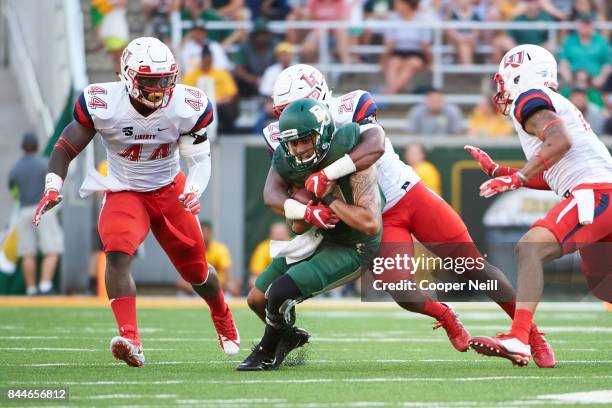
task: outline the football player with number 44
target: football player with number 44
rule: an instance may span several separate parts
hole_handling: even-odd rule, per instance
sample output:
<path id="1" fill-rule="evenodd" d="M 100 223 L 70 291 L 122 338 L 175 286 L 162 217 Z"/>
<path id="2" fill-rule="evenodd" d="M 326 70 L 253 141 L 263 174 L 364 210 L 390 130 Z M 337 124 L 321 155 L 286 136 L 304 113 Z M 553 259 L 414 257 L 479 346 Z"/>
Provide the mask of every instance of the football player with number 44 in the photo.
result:
<path id="1" fill-rule="evenodd" d="M 179 273 L 208 304 L 220 346 L 228 356 L 239 353 L 239 334 L 213 267 L 206 262 L 205 246 L 197 217 L 200 209 L 199 198 L 206 188 L 211 174 L 210 145 L 205 131 L 213 120 L 213 106 L 204 93 L 197 88 L 176 84 L 178 69 L 170 49 L 158 39 L 143 36 L 130 42 L 122 54 L 120 81 L 88 85 L 79 97 L 74 108 L 74 119 L 63 131 L 50 157 L 44 195 L 38 206 L 33 222 L 37 225 L 44 213 L 60 203 L 62 197 L 60 193 L 70 162 L 100 133 L 109 165 L 108 176 L 103 180 L 90 173 L 81 188 L 82 195 L 98 190 L 106 191 L 98 226 L 106 257 L 106 288 L 120 334 L 111 340 L 110 349 L 115 357 L 134 367 L 143 366 L 145 361 L 136 318 L 135 284 L 131 274 L 131 261 L 136 250 L 151 230 Z M 180 170 L 180 156 L 187 162 L 189 173 L 187 178 Z"/>
<path id="2" fill-rule="evenodd" d="M 470 340 L 470 346 L 479 353 L 509 359 L 514 365 L 525 366 L 535 353 L 528 341 L 533 333 L 532 319 L 543 290 L 543 263 L 578 250 L 581 255 L 581 269 L 593 294 L 609 302 L 612 297 L 612 264 L 610 254 L 612 239 L 612 209 L 609 204 L 612 193 L 612 158 L 606 147 L 595 135 L 579 110 L 569 101 L 557 92 L 557 63 L 550 51 L 536 45 L 524 44 L 511 49 L 502 60 L 495 78 L 498 91 L 494 98 L 500 112 L 511 117 L 528 162 L 520 169 L 497 165 L 484 151 L 472 146 L 464 147 L 479 163 L 484 172 L 492 178 L 480 186 L 480 195 L 488 198 L 500 193 L 523 187 L 553 190 L 562 200 L 542 219 L 537 221 L 521 239 L 516 248 L 518 272 L 517 304 L 510 332 L 493 337 L 475 337 Z"/>

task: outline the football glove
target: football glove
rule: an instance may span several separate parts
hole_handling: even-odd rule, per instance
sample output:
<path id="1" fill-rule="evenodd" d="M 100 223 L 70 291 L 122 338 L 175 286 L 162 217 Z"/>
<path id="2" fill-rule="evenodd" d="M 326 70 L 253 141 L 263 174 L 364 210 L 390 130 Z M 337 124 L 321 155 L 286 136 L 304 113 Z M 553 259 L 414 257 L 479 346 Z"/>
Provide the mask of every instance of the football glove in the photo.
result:
<path id="1" fill-rule="evenodd" d="M 495 177 L 495 172 L 499 169 L 500 165 L 492 160 L 488 154 L 480 148 L 473 146 L 469 145 L 465 145 L 464 150 L 472 155 L 474 159 L 478 162 L 480 167 L 487 175 L 491 177 Z"/>
<path id="2" fill-rule="evenodd" d="M 329 179 L 324 170 L 321 170 L 311 174 L 307 179 L 305 183 L 305 188 L 314 194 L 317 198 L 321 198 L 324 194 L 330 185 L 332 185 L 333 181 Z"/>
<path id="3" fill-rule="evenodd" d="M 491 179 L 483 183 L 480 187 L 480 196 L 482 197 L 489 198 L 493 196 L 498 193 L 510 191 L 514 190 L 523 186 L 525 181 L 520 177 L 520 171 L 509 176 L 504 176 Z"/>
<path id="4" fill-rule="evenodd" d="M 194 191 L 188 192 L 179 195 L 178 199 L 185 208 L 186 211 L 188 211 L 194 215 L 197 215 L 200 211 L 201 207 L 198 196 Z"/>
<path id="5" fill-rule="evenodd" d="M 304 216 L 304 220 L 310 224 L 316 227 L 323 229 L 331 229 L 335 228 L 335 224 L 339 223 L 339 219 L 335 213 L 328 207 L 322 204 L 313 205 L 312 200 L 307 204 Z"/>
<path id="6" fill-rule="evenodd" d="M 34 217 L 32 221 L 34 225 L 38 226 L 41 219 L 42 215 L 54 207 L 62 201 L 63 197 L 58 190 L 52 189 L 48 189 L 44 194 L 37 207 Z"/>

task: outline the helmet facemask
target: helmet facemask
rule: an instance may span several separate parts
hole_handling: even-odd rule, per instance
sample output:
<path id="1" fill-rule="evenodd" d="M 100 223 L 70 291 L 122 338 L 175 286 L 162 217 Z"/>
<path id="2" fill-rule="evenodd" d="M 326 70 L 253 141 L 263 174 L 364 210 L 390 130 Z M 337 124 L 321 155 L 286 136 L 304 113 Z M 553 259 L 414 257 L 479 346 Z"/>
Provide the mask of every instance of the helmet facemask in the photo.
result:
<path id="1" fill-rule="evenodd" d="M 321 161 L 325 154 L 325 150 L 320 145 L 321 134 L 315 129 L 306 133 L 298 134 L 294 128 L 281 133 L 280 143 L 285 153 L 291 167 L 296 170 L 306 170 L 311 168 Z M 310 146 L 307 146 L 308 142 L 310 142 Z"/>
<path id="2" fill-rule="evenodd" d="M 492 98 L 495 105 L 497 109 L 502 115 L 507 116 L 509 113 L 509 109 L 512 103 L 511 96 L 510 92 L 506 89 L 504 80 L 500 74 L 496 73 L 494 77 L 497 87 L 497 92 Z"/>
<path id="3" fill-rule="evenodd" d="M 153 74 L 131 71 L 129 76 L 133 79 L 134 98 L 140 103 L 152 109 L 158 109 L 167 106 L 172 96 L 173 90 L 176 84 L 177 74 L 176 70 L 168 73 Z"/>

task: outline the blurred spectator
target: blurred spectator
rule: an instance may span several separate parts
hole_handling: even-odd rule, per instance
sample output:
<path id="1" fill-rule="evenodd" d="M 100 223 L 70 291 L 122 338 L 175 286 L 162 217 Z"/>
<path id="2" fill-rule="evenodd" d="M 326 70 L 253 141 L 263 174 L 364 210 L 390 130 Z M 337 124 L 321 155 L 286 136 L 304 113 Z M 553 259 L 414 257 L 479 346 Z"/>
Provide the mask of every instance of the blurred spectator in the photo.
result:
<path id="1" fill-rule="evenodd" d="M 577 17 L 577 30 L 567 36 L 560 50 L 560 56 L 559 73 L 564 81 L 570 84 L 574 82 L 576 72 L 582 70 L 586 71 L 592 79 L 593 86 L 598 88 L 603 85 L 611 71 L 610 66 L 611 62 L 610 45 L 608 41 L 600 34 L 594 31 L 593 24 L 594 15 L 590 14 L 582 14 Z"/>
<path id="2" fill-rule="evenodd" d="M 597 135 L 601 135 L 604 129 L 604 120 L 605 122 L 604 114 L 601 108 L 594 104 L 589 102 L 587 95 L 587 90 L 583 88 L 576 88 L 571 91 L 570 100 L 583 115 L 586 121 Z"/>
<path id="3" fill-rule="evenodd" d="M 556 20 L 549 14 L 543 10 L 539 0 L 522 0 L 519 4 L 523 6 L 523 11 L 518 15 L 512 19 L 512 22 L 524 22 L 528 23 L 533 22 L 552 22 Z M 508 33 L 514 42 L 513 46 L 523 44 L 533 44 L 542 46 L 548 48 L 548 30 L 510 30 Z"/>
<path id="4" fill-rule="evenodd" d="M 602 108 L 606 107 L 605 106 L 604 99 L 602 94 L 599 89 L 595 88 L 592 83 L 592 80 L 588 73 L 584 70 L 580 70 L 575 72 L 574 78 L 574 82 L 570 86 L 566 86 L 561 88 L 560 93 L 567 98 L 570 98 L 570 95 L 573 89 L 583 89 L 586 93 L 589 102 L 593 103 Z"/>
<path id="5" fill-rule="evenodd" d="M 567 20 L 571 13 L 572 6 L 575 0 L 539 0 L 542 9 L 556 20 L 562 21 Z"/>
<path id="6" fill-rule="evenodd" d="M 389 18 L 393 10 L 393 0 L 367 0 L 364 6 L 365 16 L 366 19 L 378 19 L 380 20 Z"/>
<path id="7" fill-rule="evenodd" d="M 515 45 L 512 39 L 504 30 L 486 30 L 481 33 L 483 42 L 491 44 L 493 49 L 489 60 L 494 64 L 498 64 L 504 54 Z M 507 22 L 514 18 L 517 13 L 517 3 L 511 0 L 491 0 L 489 6 L 482 11 L 486 16 L 486 21 L 491 22 Z"/>
<path id="8" fill-rule="evenodd" d="M 183 40 L 179 56 L 180 58 L 180 69 L 185 73 L 195 68 L 201 64 L 202 47 L 204 43 L 207 43 L 212 54 L 213 66 L 218 69 L 232 71 L 233 65 L 229 59 L 224 49 L 218 42 L 208 39 L 208 34 L 204 24 L 200 19 L 194 23 L 194 27 L 187 33 Z"/>
<path id="9" fill-rule="evenodd" d="M 462 133 L 465 129 L 464 117 L 459 107 L 453 104 L 445 103 L 443 93 L 436 89 L 430 89 L 427 93 L 425 102 L 415 105 L 409 112 L 407 118 L 407 131 L 411 133 L 433 136 L 436 135 L 449 135 Z"/>
<path id="10" fill-rule="evenodd" d="M 202 221 L 201 223 L 203 236 L 206 246 L 206 256 L 207 262 L 215 268 L 219 277 L 220 282 L 224 290 L 235 296 L 240 295 L 242 284 L 232 276 L 232 259 L 229 250 L 226 245 L 213 239 L 213 228 L 211 223 L 207 221 Z"/>
<path id="11" fill-rule="evenodd" d="M 38 202 L 43 195 L 45 186 L 45 177 L 48 169 L 47 164 L 47 159 L 37 154 L 39 148 L 38 141 L 35 135 L 27 132 L 22 139 L 22 149 L 25 155 L 15 163 L 10 171 L 8 182 L 9 188 L 14 192 L 13 196 L 18 197 L 19 209 L 17 224 L 17 254 L 22 260 L 22 266 L 27 295 L 39 294 L 44 295 L 53 294 L 53 281 L 59 257 L 63 253 L 64 247 L 63 232 L 58 222 L 57 210 L 48 212 L 41 220 L 39 226 L 35 227 L 32 222 Z M 43 256 L 41 266 L 40 281 L 37 288 L 36 282 L 37 256 L 40 250 Z"/>
<path id="12" fill-rule="evenodd" d="M 127 18 L 127 0 L 92 0 L 91 5 L 91 16 L 92 24 L 95 28 L 99 41 L 101 41 L 107 51 L 111 54 L 116 72 L 120 72 L 120 59 L 124 48 L 127 44 L 129 39 L 129 30 Z"/>
<path id="13" fill-rule="evenodd" d="M 419 0 L 394 0 L 394 13 L 388 20 L 393 23 L 402 22 L 406 27 L 388 29 L 385 33 L 385 50 L 381 59 L 385 81 L 385 93 L 397 93 L 402 91 L 410 82 L 413 76 L 419 71 L 425 68 L 429 60 L 430 46 L 432 39 L 431 30 L 419 28 L 410 28 L 410 22 L 425 22 L 429 20 L 426 15 L 418 13 Z"/>
<path id="14" fill-rule="evenodd" d="M 232 21 L 236 22 L 249 20 L 249 10 L 245 7 L 244 0 L 184 0 L 183 8 L 181 10 L 181 19 L 197 21 L 201 19 L 206 22 L 216 22 Z M 246 30 L 242 29 L 234 30 L 211 30 L 208 36 L 211 40 L 219 42 L 226 50 L 233 45 L 243 41 L 247 36 Z"/>
<path id="15" fill-rule="evenodd" d="M 212 224 L 208 221 L 201 221 L 202 232 L 206 248 L 206 260 L 208 264 L 215 268 L 220 284 L 225 292 L 233 296 L 240 296 L 242 284 L 238 280 L 233 278 L 232 273 L 232 259 L 229 250 L 226 245 L 213 239 L 213 233 Z M 191 285 L 179 277 L 176 283 L 177 287 L 188 293 L 194 293 Z"/>
<path id="16" fill-rule="evenodd" d="M 235 122 L 238 116 L 238 89 L 233 77 L 229 71 L 224 70 L 213 67 L 213 59 L 211 50 L 208 44 L 204 44 L 202 47 L 200 66 L 186 73 L 182 80 L 185 85 L 200 87 L 204 90 L 207 87 L 201 85 L 201 80 L 210 79 L 214 86 L 214 101 L 216 105 L 220 133 L 233 133 L 235 129 Z"/>
<path id="17" fill-rule="evenodd" d="M 605 120 L 603 134 L 607 135 L 612 136 L 612 115 Z"/>
<path id="18" fill-rule="evenodd" d="M 141 7 L 145 20 L 144 35 L 156 37 L 167 43 L 170 41 L 171 33 L 171 23 L 170 21 L 172 13 L 180 11 L 181 0 L 141 0 Z"/>
<path id="19" fill-rule="evenodd" d="M 248 2 L 251 9 L 251 19 L 263 18 L 270 20 L 285 20 L 290 11 L 290 8 L 287 0 L 252 0 Z M 251 5 L 257 5 L 254 7 Z"/>
<path id="20" fill-rule="evenodd" d="M 474 51 L 478 38 L 478 31 L 469 29 L 449 29 L 447 32 L 448 40 L 456 47 L 458 54 L 458 59 L 460 64 L 473 64 Z M 481 21 L 474 4 L 474 0 L 456 0 L 450 12 L 449 21 L 470 22 L 476 24 Z"/>
<path id="21" fill-rule="evenodd" d="M 272 95 L 274 83 L 279 74 L 285 69 L 294 63 L 294 47 L 291 43 L 285 42 L 281 42 L 275 47 L 276 63 L 266 68 L 263 74 L 259 87 L 259 93 L 264 96 L 270 96 Z"/>
<path id="22" fill-rule="evenodd" d="M 275 63 L 276 59 L 274 48 L 274 39 L 267 27 L 267 23 L 262 20 L 256 21 L 247 41 L 241 44 L 239 49 L 235 56 L 235 68 L 234 73 L 237 79 L 240 95 L 245 96 L 254 96 L 259 94 L 259 88 L 262 76 L 267 67 Z"/>
<path id="23" fill-rule="evenodd" d="M 273 102 L 272 98 L 268 97 L 269 98 L 265 98 L 263 105 L 263 110 L 258 117 L 256 122 L 253 128 L 254 133 L 258 135 L 262 133 L 264 128 L 270 124 L 270 123 L 278 121 L 278 118 L 274 115 Z"/>
<path id="24" fill-rule="evenodd" d="M 416 143 L 407 144 L 404 154 L 404 160 L 406 164 L 410 165 L 419 176 L 424 184 L 440 196 L 442 195 L 442 188 L 441 175 L 437 168 L 431 163 L 426 160 L 426 153 L 423 145 Z"/>
<path id="25" fill-rule="evenodd" d="M 250 275 L 248 284 L 250 289 L 253 287 L 256 279 L 268 266 L 272 262 L 272 258 L 270 256 L 270 240 L 282 241 L 286 241 L 290 239 L 289 228 L 284 222 L 275 222 L 270 227 L 268 238 L 258 244 L 252 254 L 249 265 Z"/>
<path id="26" fill-rule="evenodd" d="M 341 21 L 349 19 L 353 0 L 307 0 L 306 7 L 305 19 L 316 21 Z M 341 63 L 347 64 L 351 63 L 350 44 L 348 31 L 344 28 L 337 28 L 333 30 L 335 42 L 335 50 Z M 302 43 L 301 55 L 303 60 L 307 62 L 316 62 L 318 58 L 320 30 L 315 29 L 310 31 Z"/>
<path id="27" fill-rule="evenodd" d="M 602 0 L 574 0 L 572 5 L 570 14 L 569 15 L 569 19 L 573 21 L 577 20 L 581 15 L 592 14 L 594 17 L 594 21 L 605 22 L 605 2 Z"/>
<path id="28" fill-rule="evenodd" d="M 493 138 L 505 137 L 513 134 L 513 128 L 510 122 L 503 115 L 499 114 L 495 105 L 492 99 L 488 97 L 484 97 L 480 103 L 475 107 L 468 119 L 468 134 L 471 136 Z"/>

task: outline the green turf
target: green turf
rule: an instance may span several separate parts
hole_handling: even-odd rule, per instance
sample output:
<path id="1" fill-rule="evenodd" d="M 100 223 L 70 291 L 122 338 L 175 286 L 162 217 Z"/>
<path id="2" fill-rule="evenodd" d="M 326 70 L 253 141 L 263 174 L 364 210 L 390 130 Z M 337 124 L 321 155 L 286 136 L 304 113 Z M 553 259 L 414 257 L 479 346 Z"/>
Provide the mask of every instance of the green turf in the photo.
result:
<path id="1" fill-rule="evenodd" d="M 135 369 L 114 361 L 107 344 L 116 331 L 110 309 L 34 309 L 0 308 L 0 387 L 69 386 L 71 403 L 86 406 L 126 405 L 279 407 L 370 406 L 538 406 L 559 404 L 553 401 L 537 400 L 537 396 L 612 389 L 612 313 L 594 310 L 539 311 L 538 318 L 556 350 L 560 364 L 553 370 L 539 369 L 532 364 L 525 368 L 515 368 L 506 360 L 483 357 L 471 352 L 459 353 L 452 349 L 442 330 L 432 332 L 432 321 L 397 310 L 299 310 L 297 323 L 313 334 L 304 365 L 284 368 L 274 372 L 250 373 L 237 372 L 233 369 L 263 332 L 263 325 L 246 310 L 235 311 L 243 342 L 243 350 L 238 357 L 225 358 L 214 339 L 214 330 L 205 309 L 146 309 L 138 311 L 147 362 L 146 368 Z M 464 322 L 474 335 L 491 335 L 508 328 L 508 319 L 492 308 L 485 311 L 466 311 L 462 314 Z"/>

